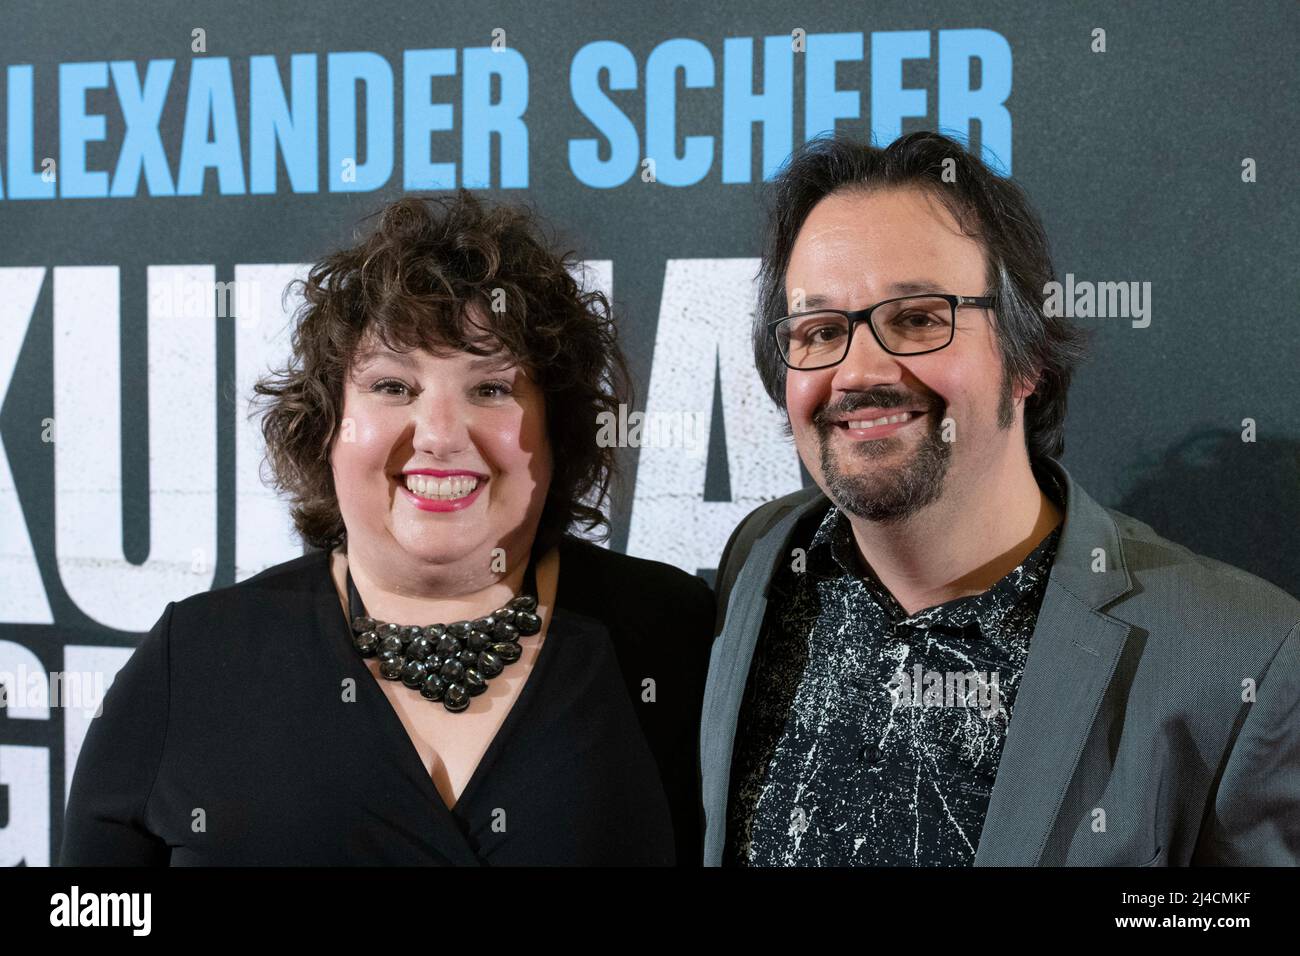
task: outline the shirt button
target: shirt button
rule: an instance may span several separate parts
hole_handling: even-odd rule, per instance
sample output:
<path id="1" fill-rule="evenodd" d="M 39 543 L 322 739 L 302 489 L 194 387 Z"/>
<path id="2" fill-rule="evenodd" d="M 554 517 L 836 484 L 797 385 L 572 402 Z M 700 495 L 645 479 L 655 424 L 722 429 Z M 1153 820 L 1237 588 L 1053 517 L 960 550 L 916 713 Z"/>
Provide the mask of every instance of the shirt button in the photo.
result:
<path id="1" fill-rule="evenodd" d="M 867 743 L 860 748 L 858 754 L 860 761 L 868 765 L 873 765 L 879 761 L 879 747 L 874 743 Z"/>

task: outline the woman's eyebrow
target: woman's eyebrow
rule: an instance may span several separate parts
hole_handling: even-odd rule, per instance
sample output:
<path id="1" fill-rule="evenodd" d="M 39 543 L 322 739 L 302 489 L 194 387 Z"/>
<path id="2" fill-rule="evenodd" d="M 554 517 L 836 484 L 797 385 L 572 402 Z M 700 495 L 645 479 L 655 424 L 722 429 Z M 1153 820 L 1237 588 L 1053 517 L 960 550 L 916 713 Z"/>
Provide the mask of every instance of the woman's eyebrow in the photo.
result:
<path id="1" fill-rule="evenodd" d="M 491 355 L 483 356 L 473 359 L 469 364 L 471 369 L 478 370 L 486 369 L 499 370 L 513 367 L 516 363 L 514 357 L 508 353 L 500 352 Z"/>
<path id="2" fill-rule="evenodd" d="M 411 368 L 417 368 L 419 363 L 411 353 L 399 352 L 385 348 L 373 348 L 356 354 L 356 365 L 360 368 L 379 360 L 388 359 Z M 488 355 L 478 356 L 470 360 L 468 365 L 471 370 L 498 370 L 514 367 L 517 363 L 513 355 L 502 350 Z"/>
<path id="3" fill-rule="evenodd" d="M 373 362 L 384 359 L 390 359 L 404 365 L 413 366 L 417 364 L 415 360 L 409 353 L 399 352 L 385 348 L 372 348 L 357 353 L 356 362 L 357 366 L 367 365 Z"/>

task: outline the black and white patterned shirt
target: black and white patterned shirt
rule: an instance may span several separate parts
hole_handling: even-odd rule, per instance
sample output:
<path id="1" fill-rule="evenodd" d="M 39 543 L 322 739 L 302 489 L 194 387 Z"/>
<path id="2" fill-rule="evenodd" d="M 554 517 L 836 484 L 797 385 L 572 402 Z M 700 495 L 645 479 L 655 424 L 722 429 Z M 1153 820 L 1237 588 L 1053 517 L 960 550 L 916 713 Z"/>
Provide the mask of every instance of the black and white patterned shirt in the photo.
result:
<path id="1" fill-rule="evenodd" d="M 990 589 L 908 615 L 857 555 L 849 520 L 833 505 L 815 530 L 802 568 L 796 556 L 778 571 L 737 726 L 724 865 L 777 866 L 965 866 L 973 863 L 1015 698 L 1061 531 L 1051 531 L 1024 561 Z"/>

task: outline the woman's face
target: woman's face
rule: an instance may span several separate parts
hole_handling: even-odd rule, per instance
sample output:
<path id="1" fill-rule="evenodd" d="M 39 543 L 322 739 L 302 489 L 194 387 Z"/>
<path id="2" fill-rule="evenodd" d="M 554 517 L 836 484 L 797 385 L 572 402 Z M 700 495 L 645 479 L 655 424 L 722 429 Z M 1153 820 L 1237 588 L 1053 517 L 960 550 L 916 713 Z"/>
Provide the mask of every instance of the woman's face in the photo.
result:
<path id="1" fill-rule="evenodd" d="M 464 580 L 488 575 L 496 547 L 512 558 L 524 556 L 530 547 L 551 480 L 551 459 L 547 440 L 544 396 L 539 386 L 504 352 L 486 357 L 458 351 L 437 355 L 421 349 L 399 354 L 373 342 L 359 354 L 344 385 L 343 418 L 331 452 L 335 488 L 348 539 L 349 555 L 362 555 L 374 571 L 399 581 L 416 579 L 455 564 Z"/>

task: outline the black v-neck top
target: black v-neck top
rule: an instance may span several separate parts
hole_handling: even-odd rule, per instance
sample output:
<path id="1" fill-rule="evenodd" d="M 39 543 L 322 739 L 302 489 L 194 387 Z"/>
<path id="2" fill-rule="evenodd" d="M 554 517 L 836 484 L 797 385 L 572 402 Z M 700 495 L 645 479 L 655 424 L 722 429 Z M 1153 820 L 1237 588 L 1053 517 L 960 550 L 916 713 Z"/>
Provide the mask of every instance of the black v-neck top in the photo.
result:
<path id="1" fill-rule="evenodd" d="M 696 757 L 701 703 L 714 622 L 714 595 L 703 581 L 669 565 L 622 555 L 570 536 L 562 539 L 556 606 L 532 672 L 454 807 L 447 809 L 394 707 L 351 644 L 350 629 L 329 572 L 329 553 L 320 551 L 277 565 L 241 583 L 171 603 L 114 680 L 82 744 L 65 817 L 59 865 L 698 865 L 702 846 Z"/>

